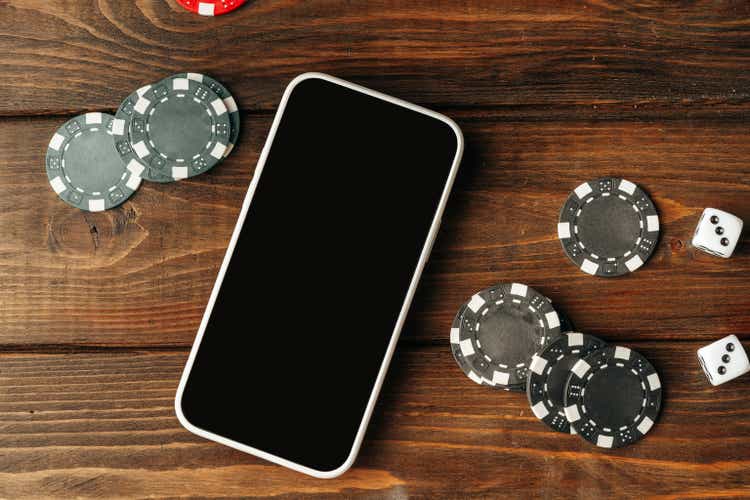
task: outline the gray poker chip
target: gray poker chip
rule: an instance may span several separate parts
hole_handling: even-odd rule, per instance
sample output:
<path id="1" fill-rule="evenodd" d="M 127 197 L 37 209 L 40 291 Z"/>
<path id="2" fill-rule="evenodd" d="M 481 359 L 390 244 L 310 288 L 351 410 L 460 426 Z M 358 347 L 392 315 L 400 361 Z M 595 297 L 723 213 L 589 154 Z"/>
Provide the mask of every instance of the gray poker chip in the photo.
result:
<path id="1" fill-rule="evenodd" d="M 568 332 L 563 334 L 534 355 L 529 367 L 526 389 L 528 398 L 533 414 L 551 428 L 561 433 L 575 433 L 567 419 L 565 413 L 564 397 L 566 384 L 570 375 L 572 366 L 580 359 L 605 346 L 605 342 L 597 337 L 576 332 Z"/>
<path id="2" fill-rule="evenodd" d="M 216 80 L 206 75 L 199 73 L 182 73 L 174 76 L 187 78 L 202 83 L 211 89 L 217 96 L 223 100 L 229 114 L 230 124 L 230 132 L 229 141 L 224 155 L 225 159 L 231 152 L 236 144 L 239 137 L 240 125 L 240 114 L 235 99 L 225 86 Z"/>
<path id="3" fill-rule="evenodd" d="M 650 431 L 658 417 L 661 408 L 662 390 L 660 379 L 653 366 L 640 354 L 626 347 L 618 346 L 608 346 L 593 352 L 573 365 L 565 390 L 565 414 L 571 425 L 581 437 L 598 446 L 606 448 L 619 448 L 637 441 Z"/>
<path id="4" fill-rule="evenodd" d="M 501 388 L 484 382 L 481 376 L 474 372 L 470 363 L 464 356 L 459 343 L 451 343 L 451 350 L 456 362 L 461 369 L 468 377 L 479 385 L 490 386 L 496 388 Z M 463 313 L 467 306 L 465 302 L 460 308 L 453 321 L 451 328 L 451 339 L 458 338 L 460 325 Z M 521 392 L 525 389 L 520 385 L 512 386 L 501 387 L 506 391 Z"/>
<path id="5" fill-rule="evenodd" d="M 545 346 L 550 339 L 560 335 L 560 319 L 548 299 L 527 285 L 515 283 L 497 285 L 479 292 L 472 297 L 454 322 L 450 338 L 452 351 L 459 365 L 467 376 L 476 383 L 503 389 L 521 392 L 525 389 L 527 369 L 533 354 Z"/>
<path id="6" fill-rule="evenodd" d="M 115 116 L 115 120 L 111 121 L 110 128 L 115 144 L 116 149 L 125 163 L 129 164 L 134 161 L 144 164 L 138 156 L 133 149 L 130 139 L 130 131 L 132 120 L 135 114 L 135 105 L 139 100 L 151 87 L 151 85 L 147 85 L 140 88 L 125 98 L 117 109 Z M 141 176 L 148 181 L 165 183 L 174 181 L 174 179 L 161 170 L 149 166 L 144 163 L 145 169 Z"/>
<path id="7" fill-rule="evenodd" d="M 111 125 L 114 120 L 112 115 L 96 112 L 92 112 L 72 118 L 59 128 L 52 137 L 48 146 L 45 161 L 47 175 L 51 186 L 58 196 L 67 203 L 77 208 L 93 212 L 105 210 L 117 206 L 126 200 L 138 189 L 144 167 L 138 162 L 124 163 L 115 148 L 111 132 Z"/>
<path id="8" fill-rule="evenodd" d="M 604 177 L 578 186 L 569 196 L 559 213 L 558 235 L 564 251 L 570 260 L 583 271 L 589 274 L 608 277 L 619 276 L 636 270 L 641 267 L 654 251 L 659 235 L 659 218 L 653 202 L 645 192 L 632 182 L 620 178 Z"/>
<path id="9" fill-rule="evenodd" d="M 231 128 L 228 110 L 223 100 L 202 83 L 183 77 L 170 77 L 146 89 L 133 105 L 131 114 L 124 124 L 128 130 L 130 146 L 135 153 L 148 167 L 148 174 L 145 178 L 158 181 L 182 179 L 204 173 L 217 164 L 225 156 Z"/>

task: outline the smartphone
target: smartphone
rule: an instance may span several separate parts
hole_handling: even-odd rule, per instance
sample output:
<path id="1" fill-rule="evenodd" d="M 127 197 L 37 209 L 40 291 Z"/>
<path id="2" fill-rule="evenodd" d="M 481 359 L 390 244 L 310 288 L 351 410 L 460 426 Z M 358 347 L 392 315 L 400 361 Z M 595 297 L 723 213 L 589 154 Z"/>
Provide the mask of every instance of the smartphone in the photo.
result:
<path id="1" fill-rule="evenodd" d="M 446 116 L 323 73 L 306 73 L 297 77 L 287 86 L 263 149 L 177 391 L 175 406 L 180 423 L 193 433 L 318 478 L 339 476 L 354 462 L 425 263 L 430 252 L 462 156 L 463 140 L 459 127 Z"/>

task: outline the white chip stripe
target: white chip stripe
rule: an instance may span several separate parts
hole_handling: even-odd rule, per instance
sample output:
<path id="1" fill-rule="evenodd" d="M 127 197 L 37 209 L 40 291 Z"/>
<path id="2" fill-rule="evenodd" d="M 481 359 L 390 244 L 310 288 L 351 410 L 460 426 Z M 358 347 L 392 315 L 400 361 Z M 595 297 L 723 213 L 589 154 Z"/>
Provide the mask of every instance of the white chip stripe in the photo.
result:
<path id="1" fill-rule="evenodd" d="M 450 335 L 450 343 L 453 344 L 459 344 L 460 340 L 460 329 L 458 328 L 451 328 Z"/>
<path id="2" fill-rule="evenodd" d="M 217 142 L 210 153 L 210 155 L 217 159 L 220 159 L 224 157 L 224 154 L 226 150 L 226 145 L 225 145 L 221 143 Z"/>
<path id="3" fill-rule="evenodd" d="M 496 385 L 507 385 L 509 380 L 509 373 L 505 372 L 498 371 L 494 371 L 493 376 L 492 383 Z"/>
<path id="4" fill-rule="evenodd" d="M 548 363 L 548 361 L 541 357 L 536 354 L 534 354 L 531 362 L 529 366 L 529 370 L 530 370 L 538 375 L 542 374 Z"/>
<path id="5" fill-rule="evenodd" d="M 545 406 L 542 401 L 538 402 L 538 403 L 531 407 L 533 413 L 539 420 L 543 420 L 545 418 L 549 415 L 549 411 Z"/>
<path id="6" fill-rule="evenodd" d="M 476 383 L 480 385 L 482 385 L 482 378 L 472 371 L 470 371 L 468 375 L 468 377 Z"/>
<path id="7" fill-rule="evenodd" d="M 142 86 L 141 88 L 137 89 L 137 91 L 136 92 L 139 97 L 142 97 L 151 87 L 150 83 L 149 85 Z"/>
<path id="8" fill-rule="evenodd" d="M 198 7 L 198 12 L 200 15 L 207 16 L 214 16 L 214 11 L 215 5 L 210 3 L 200 2 Z"/>
<path id="9" fill-rule="evenodd" d="M 553 311 L 546 313 L 545 317 L 549 328 L 552 329 L 560 327 L 560 322 L 558 314 L 554 311 Z"/>
<path id="10" fill-rule="evenodd" d="M 638 431 L 642 434 L 645 434 L 649 432 L 649 431 L 652 427 L 654 423 L 652 419 L 647 416 L 645 416 L 643 420 L 637 427 Z"/>
<path id="11" fill-rule="evenodd" d="M 647 378 L 650 388 L 651 392 L 657 390 L 661 388 L 660 380 L 658 374 L 654 373 L 651 373 Z"/>
<path id="12" fill-rule="evenodd" d="M 151 101 L 141 96 L 139 98 L 134 106 L 134 110 L 138 113 L 142 115 L 145 113 L 149 106 L 151 102 Z"/>
<path id="13" fill-rule="evenodd" d="M 199 73 L 192 73 L 188 72 L 186 77 L 190 80 L 196 81 L 202 83 L 205 76 Z"/>
<path id="14" fill-rule="evenodd" d="M 640 256 L 635 254 L 632 258 L 628 259 L 625 263 L 626 267 L 632 272 L 636 270 L 641 267 L 644 263 Z"/>
<path id="15" fill-rule="evenodd" d="M 53 189 L 58 195 L 66 190 L 67 188 L 65 184 L 60 176 L 58 176 L 50 180 L 50 183 Z"/>
<path id="16" fill-rule="evenodd" d="M 581 270 L 591 275 L 595 275 L 599 267 L 599 265 L 585 258 L 581 266 Z"/>
<path id="17" fill-rule="evenodd" d="M 56 133 L 55 133 L 50 141 L 49 146 L 52 149 L 58 152 L 65 140 L 65 137 L 60 134 Z"/>
<path id="18" fill-rule="evenodd" d="M 225 154 L 225 158 L 228 156 L 234 147 L 234 144 L 228 142 L 227 147 Z"/>
<path id="19" fill-rule="evenodd" d="M 614 357 L 617 359 L 629 360 L 630 359 L 631 351 L 629 348 L 621 346 L 616 346 L 615 349 Z"/>
<path id="20" fill-rule="evenodd" d="M 188 168 L 184 166 L 176 166 L 172 167 L 172 177 L 176 180 L 184 179 L 188 177 Z"/>
<path id="21" fill-rule="evenodd" d="M 567 334 L 568 340 L 568 346 L 582 346 L 583 344 L 583 334 L 579 333 L 572 332 Z"/>
<path id="22" fill-rule="evenodd" d="M 472 356 L 475 354 L 475 351 L 472 344 L 471 339 L 466 339 L 464 340 L 459 342 L 459 346 L 462 353 L 465 357 Z"/>
<path id="23" fill-rule="evenodd" d="M 102 122 L 102 113 L 98 112 L 91 112 L 85 114 L 85 120 L 86 124 L 101 124 Z"/>
<path id="24" fill-rule="evenodd" d="M 175 78 L 172 80 L 173 84 L 172 83 L 173 90 L 189 90 L 189 82 L 188 78 Z"/>
<path id="25" fill-rule="evenodd" d="M 96 212 L 105 210 L 105 203 L 104 199 L 90 199 L 88 204 L 89 208 L 89 211 Z"/>
<path id="26" fill-rule="evenodd" d="M 648 215 L 647 218 L 647 229 L 650 233 L 651 232 L 659 231 L 660 228 L 659 223 L 659 219 L 658 215 Z"/>
<path id="27" fill-rule="evenodd" d="M 227 108 L 225 104 L 224 105 L 224 101 L 219 98 L 218 98 L 210 102 L 212 107 L 218 116 L 220 116 L 227 112 Z"/>
<path id="28" fill-rule="evenodd" d="M 511 286 L 510 294 L 522 297 L 526 297 L 528 290 L 528 286 L 523 284 L 517 283 L 513 283 Z"/>
<path id="29" fill-rule="evenodd" d="M 568 222 L 561 222 L 563 223 L 558 223 L 558 238 L 561 239 L 566 239 L 570 238 L 571 235 L 570 230 L 570 223 Z"/>
<path id="30" fill-rule="evenodd" d="M 124 135 L 125 131 L 125 120 L 116 118 L 112 120 L 112 130 L 111 130 L 113 135 L 120 136 Z"/>
<path id="31" fill-rule="evenodd" d="M 485 300 L 479 295 L 475 294 L 471 299 L 467 305 L 468 308 L 472 310 L 473 313 L 475 313 L 485 304 Z"/>
<path id="32" fill-rule="evenodd" d="M 612 448 L 614 440 L 613 436 L 599 435 L 597 439 L 597 446 L 605 448 Z"/>
<path id="33" fill-rule="evenodd" d="M 583 379 L 586 374 L 591 368 L 589 364 L 583 359 L 579 359 L 571 369 L 571 370 L 578 378 Z"/>
<path id="34" fill-rule="evenodd" d="M 619 186 L 618 189 L 622 191 L 627 193 L 632 196 L 636 188 L 636 185 L 629 181 L 622 178 Z"/>
<path id="35" fill-rule="evenodd" d="M 591 186 L 587 183 L 582 183 L 584 184 L 579 185 L 574 191 L 578 197 L 578 198 L 582 200 L 584 198 L 589 194 L 593 191 L 592 190 Z"/>
<path id="36" fill-rule="evenodd" d="M 238 108 L 235 100 L 232 95 L 228 97 L 223 100 L 224 103 L 226 108 L 229 113 L 233 113 L 238 111 Z"/>
<path id="37" fill-rule="evenodd" d="M 126 186 L 130 189 L 134 191 L 137 190 L 140 185 L 142 178 L 139 176 L 135 175 L 131 175 L 126 183 Z"/>
<path id="38" fill-rule="evenodd" d="M 576 422 L 581 419 L 578 409 L 576 405 L 571 405 L 564 408 L 564 411 L 568 422 L 572 423 Z"/>
<path id="39" fill-rule="evenodd" d="M 130 171 L 132 175 L 136 176 L 141 177 L 144 170 L 145 170 L 145 166 L 136 160 L 135 159 L 131 159 L 128 164 L 126 168 Z"/>
<path id="40" fill-rule="evenodd" d="M 140 141 L 132 145 L 133 149 L 140 158 L 144 158 L 150 155 L 149 150 L 144 141 Z"/>

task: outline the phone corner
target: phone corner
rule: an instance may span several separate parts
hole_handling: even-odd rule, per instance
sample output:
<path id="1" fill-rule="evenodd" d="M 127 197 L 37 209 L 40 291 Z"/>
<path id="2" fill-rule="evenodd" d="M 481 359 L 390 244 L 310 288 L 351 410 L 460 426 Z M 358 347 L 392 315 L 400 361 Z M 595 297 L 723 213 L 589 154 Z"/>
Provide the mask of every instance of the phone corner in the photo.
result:
<path id="1" fill-rule="evenodd" d="M 324 80 L 330 80 L 334 77 L 321 72 L 317 72 L 312 71 L 308 72 L 305 72 L 298 75 L 291 80 L 287 86 L 286 92 L 290 92 L 297 86 L 301 83 L 307 80 L 315 79 Z"/>
<path id="2" fill-rule="evenodd" d="M 459 157 L 462 153 L 464 148 L 464 136 L 462 131 L 458 124 L 451 118 L 441 113 L 438 114 L 441 120 L 449 126 L 452 130 L 456 138 L 457 150 L 457 154 Z"/>
<path id="3" fill-rule="evenodd" d="M 306 471 L 308 474 L 320 479 L 334 479 L 339 477 L 351 469 L 356 459 L 358 453 L 356 452 L 348 457 L 344 463 L 335 469 L 328 471 L 308 470 Z"/>
<path id="4" fill-rule="evenodd" d="M 183 389 L 181 385 L 177 391 L 174 398 L 174 409 L 176 417 L 179 422 L 185 429 L 194 434 L 199 434 L 198 430 L 188 419 L 184 413 L 182 407 L 182 403 Z"/>

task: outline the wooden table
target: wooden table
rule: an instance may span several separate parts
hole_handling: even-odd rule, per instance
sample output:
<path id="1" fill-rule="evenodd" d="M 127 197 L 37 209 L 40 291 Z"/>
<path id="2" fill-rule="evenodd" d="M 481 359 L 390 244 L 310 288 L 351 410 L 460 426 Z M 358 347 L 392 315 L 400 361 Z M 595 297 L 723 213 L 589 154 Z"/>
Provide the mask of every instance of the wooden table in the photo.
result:
<path id="1" fill-rule="evenodd" d="M 750 221 L 750 8 L 746 2 L 643 3 L 555 2 L 255 0 L 231 15 L 211 19 L 192 15 L 170 0 L 0 0 L 0 497 L 191 496 L 368 497 L 587 497 L 654 495 L 658 497 L 750 497 L 750 376 L 715 389 L 708 385 L 695 357 L 695 349 L 731 332 L 750 341 L 750 247 L 745 237 L 731 261 L 708 256 L 688 246 L 701 209 L 715 205 Z M 289 79 L 309 70 L 324 71 L 443 112 L 458 121 L 467 139 L 466 153 L 430 263 L 425 272 L 358 462 L 350 472 L 337 480 L 315 480 L 193 436 L 178 425 L 172 406 L 176 386 L 278 101 Z M 448 345 L 449 326 L 457 307 L 476 290 L 507 280 L 524 282 L 547 294 L 583 330 L 639 350 L 655 363 L 665 386 L 664 412 L 650 435 L 635 446 L 613 451 L 598 449 L 576 437 L 552 433 L 533 416 L 523 395 L 491 391 L 469 382 L 454 363 Z M 169 185 L 147 183 L 122 207 L 98 214 L 79 211 L 59 201 L 47 183 L 43 165 L 46 145 L 55 129 L 70 116 L 89 111 L 113 111 L 129 91 L 185 69 L 214 75 L 232 90 L 242 110 L 242 137 L 232 157 L 208 174 Z M 661 213 L 662 237 L 650 262 L 635 274 L 615 279 L 594 279 L 569 264 L 556 237 L 557 213 L 571 188 L 600 175 L 624 176 L 648 190 Z"/>

